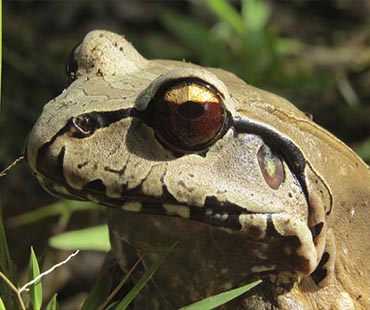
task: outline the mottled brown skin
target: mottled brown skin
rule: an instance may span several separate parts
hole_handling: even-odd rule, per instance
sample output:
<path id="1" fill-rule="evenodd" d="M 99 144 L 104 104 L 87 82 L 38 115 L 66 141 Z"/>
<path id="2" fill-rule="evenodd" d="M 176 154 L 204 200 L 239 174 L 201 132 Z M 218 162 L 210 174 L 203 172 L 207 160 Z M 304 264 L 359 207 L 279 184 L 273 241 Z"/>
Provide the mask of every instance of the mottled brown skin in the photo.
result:
<path id="1" fill-rule="evenodd" d="M 219 69 L 205 68 L 183 62 L 144 59 L 123 37 L 106 31 L 93 31 L 86 36 L 77 55 L 78 66 L 77 79 L 59 96 L 47 104 L 30 135 L 27 147 L 27 161 L 42 185 L 52 194 L 73 199 L 89 199 L 109 206 L 108 215 L 113 252 L 122 269 L 127 272 L 141 254 L 146 254 L 140 269 L 133 277 L 133 281 L 175 241 L 180 242 L 151 282 L 135 301 L 134 309 L 174 309 L 211 295 L 262 278 L 263 283 L 241 298 L 226 305 L 221 309 L 370 309 L 370 265 L 367 258 L 370 248 L 368 232 L 370 224 L 370 171 L 368 166 L 339 140 L 313 122 L 286 100 L 251 86 L 230 73 Z M 144 112 L 160 87 L 168 81 L 190 76 L 204 81 L 217 89 L 230 116 L 232 125 L 200 154 L 189 152 L 180 156 L 158 141 L 151 127 L 137 117 L 125 117 L 82 138 L 73 136 L 77 129 L 71 125 L 71 118 L 90 112 L 107 112 L 133 108 Z M 189 207 L 205 209 L 210 197 L 228 211 L 230 203 L 249 214 L 237 217 L 239 229 L 225 228 L 189 218 Z M 260 147 L 271 144 L 282 156 L 285 176 L 281 185 L 271 189 L 262 175 L 257 156 Z M 150 209 L 160 202 L 164 215 L 152 215 L 143 211 L 144 203 Z"/>

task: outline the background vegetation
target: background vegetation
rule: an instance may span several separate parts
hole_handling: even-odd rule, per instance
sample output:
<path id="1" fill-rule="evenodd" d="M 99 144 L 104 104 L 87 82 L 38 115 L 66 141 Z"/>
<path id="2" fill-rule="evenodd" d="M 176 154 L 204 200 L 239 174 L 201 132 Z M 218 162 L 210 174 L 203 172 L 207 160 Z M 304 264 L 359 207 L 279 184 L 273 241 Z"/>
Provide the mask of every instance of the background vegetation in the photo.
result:
<path id="1" fill-rule="evenodd" d="M 233 1 L 195 0 L 191 1 L 107 0 L 83 0 L 77 1 L 5 1 L 3 11 L 3 83 L 0 143 L 0 167 L 5 167 L 22 154 L 25 139 L 45 103 L 60 93 L 66 85 L 64 74 L 64 68 L 69 52 L 89 30 L 101 28 L 124 34 L 146 58 L 183 59 L 206 66 L 220 67 L 234 72 L 249 83 L 285 96 L 303 110 L 313 114 L 314 120 L 332 132 L 358 151 L 364 159 L 370 162 L 370 3 L 366 0 L 339 0 L 317 1 L 290 0 L 278 1 L 256 0 Z M 0 179 L 2 203 L 12 256 L 19 267 L 20 276 L 29 256 L 30 246 L 34 245 L 37 255 L 43 253 L 49 236 L 67 230 L 101 223 L 105 219 L 101 211 L 74 213 L 71 221 L 69 212 L 29 225 L 16 226 L 12 217 L 56 201 L 43 191 L 34 179 L 23 162 L 17 166 L 4 178 Z M 70 262 L 68 271 L 56 272 L 50 282 L 50 296 L 57 290 L 65 306 L 83 299 L 84 294 L 91 286 L 103 257 L 99 252 L 81 253 L 77 262 Z M 66 255 L 49 249 L 46 261 L 49 265 Z M 69 210 L 68 204 L 61 203 L 58 210 Z"/>

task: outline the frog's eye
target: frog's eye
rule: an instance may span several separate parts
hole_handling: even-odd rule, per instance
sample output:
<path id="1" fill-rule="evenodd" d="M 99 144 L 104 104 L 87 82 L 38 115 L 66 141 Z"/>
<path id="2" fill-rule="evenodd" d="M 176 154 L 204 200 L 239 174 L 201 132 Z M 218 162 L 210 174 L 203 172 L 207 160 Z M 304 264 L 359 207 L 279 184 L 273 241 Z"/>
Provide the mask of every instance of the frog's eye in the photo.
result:
<path id="1" fill-rule="evenodd" d="M 68 58 L 68 59 L 65 70 L 66 74 L 66 78 L 69 86 L 73 81 L 77 79 L 78 63 L 78 55 L 80 51 L 81 47 L 81 43 L 79 43 L 73 48 Z"/>
<path id="2" fill-rule="evenodd" d="M 184 153 L 199 152 L 204 150 L 224 133 L 227 124 L 227 113 L 224 106 L 221 94 L 212 86 L 199 79 L 190 78 L 178 79 L 164 85 L 157 93 L 152 102 L 149 110 L 151 122 L 155 130 L 156 136 L 162 144 L 173 151 L 179 153 Z"/>
<path id="3" fill-rule="evenodd" d="M 257 154 L 258 162 L 263 176 L 267 184 L 273 189 L 278 189 L 283 182 L 285 178 L 284 168 L 283 163 L 279 156 L 272 151 L 267 145 L 263 145 L 259 150 Z"/>

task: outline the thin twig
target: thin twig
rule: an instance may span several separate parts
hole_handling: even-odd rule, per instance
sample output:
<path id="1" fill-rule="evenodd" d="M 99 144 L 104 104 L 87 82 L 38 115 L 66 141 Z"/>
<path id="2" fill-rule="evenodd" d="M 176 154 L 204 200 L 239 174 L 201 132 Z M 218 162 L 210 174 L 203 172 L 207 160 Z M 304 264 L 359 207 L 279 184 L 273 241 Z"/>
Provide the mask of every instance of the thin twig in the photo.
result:
<path id="1" fill-rule="evenodd" d="M 23 287 L 19 289 L 20 294 L 21 293 L 26 290 L 27 290 L 27 288 L 37 282 L 43 277 L 54 271 L 56 268 L 60 267 L 68 262 L 68 261 L 79 253 L 79 250 L 77 250 L 77 251 L 68 256 L 65 260 L 57 264 L 56 264 L 49 269 L 44 272 L 40 274 L 32 280 L 24 285 Z"/>
<path id="2" fill-rule="evenodd" d="M 7 275 L 3 274 L 0 270 L 0 276 L 7 284 L 16 294 L 18 300 L 20 304 L 22 310 L 26 310 L 26 308 L 23 302 L 20 291 L 17 288 L 6 276 Z"/>
<path id="3" fill-rule="evenodd" d="M 18 158 L 12 163 L 2 171 L 0 173 L 0 177 L 1 177 L 5 176 L 7 172 L 11 169 L 19 162 L 24 159 L 24 156 L 21 156 Z"/>

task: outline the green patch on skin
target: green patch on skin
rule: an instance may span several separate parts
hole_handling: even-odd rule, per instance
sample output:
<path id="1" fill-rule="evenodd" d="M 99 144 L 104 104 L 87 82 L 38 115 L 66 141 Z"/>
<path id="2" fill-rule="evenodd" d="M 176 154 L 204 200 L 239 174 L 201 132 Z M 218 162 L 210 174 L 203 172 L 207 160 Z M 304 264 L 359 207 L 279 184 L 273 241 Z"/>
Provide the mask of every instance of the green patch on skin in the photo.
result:
<path id="1" fill-rule="evenodd" d="M 276 172 L 276 163 L 273 157 L 273 155 L 270 148 L 266 147 L 264 148 L 265 154 L 265 159 L 266 171 L 271 178 L 272 178 L 275 176 Z"/>

